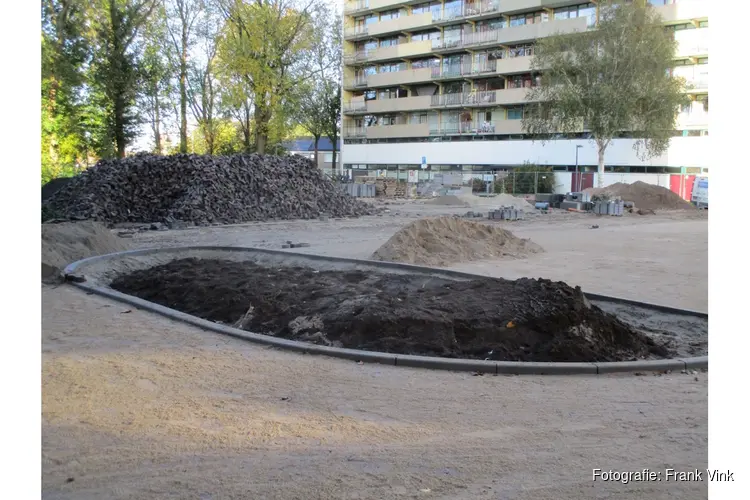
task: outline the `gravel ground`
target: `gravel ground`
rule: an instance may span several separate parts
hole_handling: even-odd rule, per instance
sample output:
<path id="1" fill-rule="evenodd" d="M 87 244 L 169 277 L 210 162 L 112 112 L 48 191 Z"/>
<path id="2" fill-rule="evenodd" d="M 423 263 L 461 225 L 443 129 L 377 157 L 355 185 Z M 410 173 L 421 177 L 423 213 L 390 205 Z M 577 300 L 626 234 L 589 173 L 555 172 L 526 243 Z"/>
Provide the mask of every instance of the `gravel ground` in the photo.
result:
<path id="1" fill-rule="evenodd" d="M 563 377 L 476 376 L 357 363 L 276 351 L 218 336 L 66 287 L 43 286 L 43 497 L 53 499 L 125 498 L 350 499 L 412 498 L 455 499 L 707 498 L 706 482 L 592 482 L 592 468 L 623 471 L 707 468 L 707 373 L 633 376 Z M 584 290 L 700 310 L 707 308 L 707 220 L 668 214 L 647 217 L 603 218 L 563 214 L 521 222 L 511 230 L 544 246 L 548 253 L 524 261 L 482 262 L 455 266 L 462 270 L 512 278 L 525 273 L 581 285 Z M 289 222 L 136 234 L 131 243 L 138 247 L 197 244 L 278 247 L 288 239 L 312 243 L 306 252 L 366 258 L 399 227 L 427 209 L 413 205 L 371 220 Z"/>

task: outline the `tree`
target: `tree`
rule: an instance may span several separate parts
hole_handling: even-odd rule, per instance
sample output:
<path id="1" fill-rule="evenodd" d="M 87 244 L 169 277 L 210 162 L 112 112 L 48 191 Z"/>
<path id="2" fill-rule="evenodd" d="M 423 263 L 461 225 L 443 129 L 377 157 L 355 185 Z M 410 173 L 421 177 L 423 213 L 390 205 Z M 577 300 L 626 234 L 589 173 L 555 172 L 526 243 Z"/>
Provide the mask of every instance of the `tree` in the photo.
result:
<path id="1" fill-rule="evenodd" d="M 240 83 L 252 95 L 253 131 L 256 152 L 265 154 L 275 115 L 285 106 L 284 100 L 296 86 L 314 74 L 309 67 L 308 51 L 313 42 L 313 19 L 312 12 L 321 0 L 307 0 L 307 4 L 296 7 L 290 0 L 256 0 L 250 4 L 239 0 L 219 0 L 219 5 L 226 22 L 219 44 L 219 57 L 222 73 Z"/>
<path id="2" fill-rule="evenodd" d="M 114 141 L 116 155 L 121 158 L 125 156 L 125 148 L 136 134 L 137 117 L 135 104 L 138 79 L 135 40 L 156 6 L 156 0 L 96 0 L 93 20 L 96 37 L 96 47 L 92 69 L 92 82 L 95 87 L 94 92 L 99 98 L 100 106 L 104 108 L 106 118 L 104 124 L 106 137 Z M 102 143 L 100 153 L 103 157 L 110 155 L 111 151 Z"/>
<path id="3" fill-rule="evenodd" d="M 330 139 L 333 147 L 332 160 L 333 169 L 336 169 L 336 147 L 340 117 L 341 90 L 340 85 L 341 49 L 341 17 L 326 6 L 321 6 L 313 11 L 313 41 L 309 50 L 311 59 L 314 63 L 311 69 L 314 71 L 314 77 L 310 83 L 298 86 L 302 91 L 299 97 L 299 122 L 314 138 L 315 163 L 318 164 L 318 141 L 323 134 Z"/>
<path id="4" fill-rule="evenodd" d="M 551 36 L 537 41 L 532 62 L 532 70 L 542 72 L 541 85 L 531 89 L 527 96 L 528 103 L 523 125 L 525 130 L 546 140 L 553 132 L 579 132 L 582 126 L 589 130 L 598 150 L 599 186 L 603 183 L 605 152 L 612 139 L 627 131 L 636 138 L 636 150 L 643 159 L 665 152 L 675 126 L 676 110 L 686 99 L 682 92 L 684 82 L 670 74 L 676 43 L 664 28 L 661 18 L 651 6 L 641 0 L 630 3 L 612 2 L 600 3 L 599 22 L 596 29 L 585 32 Z"/>
<path id="5" fill-rule="evenodd" d="M 166 14 L 166 28 L 171 40 L 177 60 L 175 65 L 178 73 L 179 89 L 179 117 L 180 153 L 187 153 L 187 123 L 189 54 L 194 42 L 193 36 L 193 29 L 204 6 L 204 2 L 200 0 L 162 0 Z"/>
<path id="6" fill-rule="evenodd" d="M 141 90 L 138 99 L 140 108 L 147 119 L 153 138 L 153 152 L 157 154 L 163 154 L 164 150 L 162 136 L 165 129 L 164 124 L 171 108 L 170 97 L 172 89 L 170 79 L 169 56 L 169 48 L 165 26 L 165 14 L 163 9 L 158 5 L 145 29 L 144 36 L 144 48 L 139 67 L 140 85 Z"/>
<path id="7" fill-rule="evenodd" d="M 86 36 L 85 4 L 80 0 L 43 0 L 42 5 L 42 73 L 41 89 L 42 117 L 42 179 L 45 183 L 53 178 L 74 173 L 78 162 L 85 161 L 87 154 L 87 146 L 82 122 L 83 104 L 81 93 L 85 80 L 85 65 L 89 56 L 89 45 Z"/>
<path id="8" fill-rule="evenodd" d="M 337 151 L 338 135 L 341 123 L 341 104 L 342 94 L 340 80 L 335 83 L 328 82 L 329 89 L 326 93 L 327 99 L 324 106 L 325 114 L 325 132 L 332 145 L 332 169 L 337 171 Z"/>
<path id="9" fill-rule="evenodd" d="M 217 120 L 216 113 L 219 90 L 215 72 L 215 64 L 217 49 L 217 39 L 219 28 L 215 18 L 207 15 L 198 27 L 198 32 L 202 41 L 202 51 L 203 61 L 199 64 L 192 64 L 188 90 L 190 107 L 203 136 L 208 154 L 214 154 L 217 131 Z"/>

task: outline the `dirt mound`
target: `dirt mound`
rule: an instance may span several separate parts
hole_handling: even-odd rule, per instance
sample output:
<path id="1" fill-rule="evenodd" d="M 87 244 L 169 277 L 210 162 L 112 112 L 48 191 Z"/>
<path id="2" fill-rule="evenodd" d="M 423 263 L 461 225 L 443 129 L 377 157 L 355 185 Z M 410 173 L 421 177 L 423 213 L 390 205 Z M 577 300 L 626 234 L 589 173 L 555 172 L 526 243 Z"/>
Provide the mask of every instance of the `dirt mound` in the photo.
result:
<path id="1" fill-rule="evenodd" d="M 421 219 L 410 224 L 399 231 L 371 255 L 373 260 L 410 263 L 431 266 L 444 266 L 467 261 L 500 257 L 524 258 L 531 254 L 543 252 L 542 248 L 529 240 L 516 237 L 510 231 L 497 227 L 452 217 L 438 217 L 440 218 Z"/>
<path id="2" fill-rule="evenodd" d="M 677 194 L 667 188 L 650 184 L 641 181 L 637 181 L 631 184 L 621 183 L 616 183 L 603 188 L 590 188 L 585 190 L 593 196 L 597 195 L 599 196 L 603 195 L 613 198 L 620 198 L 624 201 L 632 201 L 637 209 L 650 210 L 692 210 L 696 208 L 693 205 L 683 199 Z"/>
<path id="3" fill-rule="evenodd" d="M 668 350 L 613 316 L 590 304 L 579 288 L 572 288 L 564 283 L 531 279 L 509 280 L 481 278 L 469 281 L 456 281 L 432 277 L 359 271 L 319 271 L 308 268 L 267 268 L 252 263 L 215 260 L 183 259 L 116 278 L 111 286 L 117 290 L 209 320 L 237 326 L 249 331 L 332 346 L 408 354 L 495 360 L 582 362 L 632 360 L 636 358 L 669 356 Z"/>
<path id="4" fill-rule="evenodd" d="M 458 197 L 454 195 L 444 195 L 427 201 L 424 203 L 428 205 L 449 206 L 467 207 L 470 205 Z"/>
<path id="5" fill-rule="evenodd" d="M 228 156 L 188 155 L 159 156 L 140 154 L 123 159 L 104 160 L 74 178 L 48 200 L 45 206 L 59 216 L 75 220 L 89 219 L 116 223 L 125 222 L 169 222 L 175 220 L 197 225 L 276 219 L 309 219 L 324 214 L 336 217 L 365 215 L 374 212 L 372 207 L 342 192 L 310 160 L 299 156 L 241 155 Z"/>
<path id="6" fill-rule="evenodd" d="M 125 242 L 116 236 L 104 226 L 98 223 L 89 221 L 74 223 L 42 224 L 42 281 L 47 282 L 55 282 L 60 280 L 62 270 L 69 264 L 87 257 L 127 250 L 128 248 Z"/>

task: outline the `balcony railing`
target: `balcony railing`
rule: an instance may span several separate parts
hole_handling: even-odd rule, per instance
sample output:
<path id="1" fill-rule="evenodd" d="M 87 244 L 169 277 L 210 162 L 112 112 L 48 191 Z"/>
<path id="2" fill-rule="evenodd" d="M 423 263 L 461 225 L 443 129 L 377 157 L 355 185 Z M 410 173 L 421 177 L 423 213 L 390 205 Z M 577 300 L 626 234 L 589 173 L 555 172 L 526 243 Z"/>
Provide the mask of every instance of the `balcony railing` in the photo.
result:
<path id="1" fill-rule="evenodd" d="M 343 104 L 343 112 L 347 113 L 366 112 L 367 110 L 367 105 L 365 101 L 358 101 L 356 102 L 351 102 Z"/>
<path id="2" fill-rule="evenodd" d="M 352 13 L 360 11 L 369 9 L 369 0 L 356 0 L 354 1 L 346 2 L 344 5 L 344 13 Z"/>
<path id="3" fill-rule="evenodd" d="M 366 129 L 363 127 L 345 127 L 344 130 L 344 137 L 353 138 L 362 138 L 366 136 Z"/>
<path id="4" fill-rule="evenodd" d="M 496 120 L 490 121 L 472 120 L 470 121 L 448 121 L 430 124 L 430 135 L 476 135 L 499 134 L 522 133 L 522 127 L 521 120 Z"/>
<path id="5" fill-rule="evenodd" d="M 364 50 L 358 51 L 354 53 L 348 53 L 344 54 L 344 63 L 351 64 L 366 61 L 371 53 L 377 49 L 371 49 L 369 50 Z"/>
<path id="6" fill-rule="evenodd" d="M 487 0 L 487 1 L 476 3 L 469 5 L 465 4 L 459 7 L 454 7 L 433 12 L 433 23 L 438 23 L 449 22 L 496 12 L 500 10 L 500 0 Z"/>
<path id="7" fill-rule="evenodd" d="M 497 90 L 481 91 L 459 93 L 439 94 L 431 96 L 431 107 L 437 107 L 468 106 L 484 106 L 493 104 L 497 102 Z"/>
<path id="8" fill-rule="evenodd" d="M 367 26 L 358 26 L 354 27 L 349 27 L 344 30 L 344 38 L 355 38 L 361 36 L 365 36 L 368 34 L 368 30 Z"/>

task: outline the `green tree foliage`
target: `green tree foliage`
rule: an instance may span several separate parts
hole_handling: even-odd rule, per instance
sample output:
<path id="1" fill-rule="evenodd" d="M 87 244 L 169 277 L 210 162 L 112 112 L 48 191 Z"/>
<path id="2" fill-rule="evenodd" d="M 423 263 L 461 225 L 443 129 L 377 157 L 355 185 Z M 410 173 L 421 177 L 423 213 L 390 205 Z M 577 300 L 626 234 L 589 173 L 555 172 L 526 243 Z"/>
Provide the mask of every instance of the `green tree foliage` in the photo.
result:
<path id="1" fill-rule="evenodd" d="M 180 141 L 179 150 L 183 153 L 187 152 L 188 123 L 187 123 L 189 92 L 189 74 L 190 52 L 195 43 L 194 31 L 202 12 L 207 6 L 203 0 L 161 0 L 166 14 L 165 25 L 172 44 L 172 63 L 177 75 L 179 94 L 179 129 Z"/>
<path id="2" fill-rule="evenodd" d="M 137 62 L 138 48 L 136 44 L 136 38 L 146 23 L 157 4 L 157 0 L 95 0 L 92 21 L 96 35 L 92 64 L 91 82 L 94 89 L 95 102 L 103 111 L 105 118 L 99 125 L 103 127 L 99 132 L 99 156 L 111 156 L 113 152 L 119 157 L 124 157 L 126 147 L 136 135 L 138 123 L 136 101 L 138 78 Z"/>
<path id="3" fill-rule="evenodd" d="M 141 57 L 138 65 L 140 85 L 140 91 L 138 97 L 138 106 L 141 111 L 141 116 L 148 124 L 152 139 L 152 152 L 156 154 L 164 154 L 163 136 L 166 130 L 165 124 L 169 117 L 171 108 L 171 96 L 172 92 L 170 64 L 171 48 L 168 39 L 165 20 L 166 14 L 162 6 L 157 4 L 151 16 L 144 28 Z"/>
<path id="4" fill-rule="evenodd" d="M 83 99 L 81 94 L 84 82 L 84 69 L 88 54 L 88 47 L 85 28 L 85 4 L 80 0 L 43 0 L 42 5 L 42 75 L 41 88 L 42 122 L 41 138 L 42 144 L 42 183 L 47 182 L 53 178 L 72 175 L 79 165 L 84 165 L 87 161 L 87 145 L 82 121 L 83 107 Z"/>
<path id="5" fill-rule="evenodd" d="M 314 37 L 312 12 L 317 0 L 311 0 L 305 5 L 295 5 L 287 0 L 256 0 L 252 2 L 244 2 L 240 0 L 218 0 L 226 23 L 219 41 L 219 71 L 247 92 L 252 94 L 253 133 L 256 152 L 263 154 L 273 135 L 272 127 L 275 117 L 290 105 L 285 100 L 296 86 L 312 75 L 309 66 L 309 50 L 312 46 Z M 246 113 L 250 111 L 246 104 L 242 104 Z"/>
<path id="6" fill-rule="evenodd" d="M 312 45 L 309 51 L 313 62 L 314 77 L 298 86 L 298 104 L 296 108 L 298 122 L 315 140 L 314 150 L 316 165 L 318 161 L 318 140 L 323 136 L 327 136 L 333 144 L 333 165 L 336 165 L 336 145 L 340 125 L 341 95 L 340 81 L 341 73 L 341 18 L 328 7 L 323 5 L 313 11 L 313 36 Z"/>
<path id="7" fill-rule="evenodd" d="M 598 150 L 599 173 L 603 174 L 605 152 L 612 139 L 625 132 L 635 135 L 638 154 L 645 159 L 665 152 L 674 129 L 677 109 L 686 99 L 682 91 L 684 82 L 670 75 L 676 44 L 664 28 L 661 18 L 651 6 L 642 0 L 630 3 L 601 1 L 598 27 L 587 32 L 550 36 L 537 41 L 531 67 L 542 74 L 542 84 L 528 92 L 528 111 L 524 117 L 524 129 L 543 138 L 555 132 L 578 132 L 584 127 L 589 130 Z M 599 175 L 599 183 L 603 182 L 603 176 Z"/>

